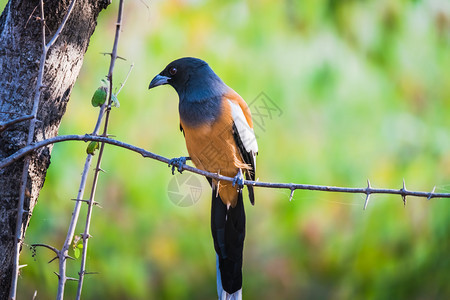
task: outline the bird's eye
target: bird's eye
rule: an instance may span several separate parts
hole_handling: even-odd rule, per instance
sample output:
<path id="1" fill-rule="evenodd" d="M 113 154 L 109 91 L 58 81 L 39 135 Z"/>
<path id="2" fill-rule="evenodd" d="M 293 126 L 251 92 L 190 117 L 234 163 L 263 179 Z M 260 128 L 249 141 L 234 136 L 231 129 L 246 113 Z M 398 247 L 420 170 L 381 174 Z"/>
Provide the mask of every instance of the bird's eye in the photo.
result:
<path id="1" fill-rule="evenodd" d="M 169 74 L 173 76 L 174 75 L 177 73 L 177 68 L 173 67 L 172 66 L 169 70 Z"/>

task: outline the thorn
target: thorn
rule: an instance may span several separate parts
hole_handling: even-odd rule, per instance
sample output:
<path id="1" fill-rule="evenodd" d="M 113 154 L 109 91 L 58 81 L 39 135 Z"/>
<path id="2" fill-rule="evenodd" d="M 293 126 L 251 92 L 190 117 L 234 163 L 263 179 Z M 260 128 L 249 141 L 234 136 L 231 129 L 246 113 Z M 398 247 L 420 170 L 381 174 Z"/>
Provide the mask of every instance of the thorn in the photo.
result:
<path id="1" fill-rule="evenodd" d="M 406 200 L 406 195 L 402 195 L 402 199 L 403 201 L 404 207 L 406 207 L 407 199 Z"/>
<path id="2" fill-rule="evenodd" d="M 220 181 L 218 181 L 217 184 L 216 195 L 216 199 L 219 195 L 219 191 Z"/>
<path id="3" fill-rule="evenodd" d="M 364 205 L 363 210 L 366 210 L 369 200 L 371 194 L 369 192 L 368 194 L 367 192 L 365 201 Z"/>
<path id="4" fill-rule="evenodd" d="M 23 264 L 25 265 L 19 265 L 18 267 L 19 269 L 23 268 L 27 266 L 27 264 Z"/>
<path id="5" fill-rule="evenodd" d="M 80 202 L 83 202 L 89 204 L 92 202 L 90 200 L 80 199 L 73 199 L 75 198 L 69 200 Z M 99 204 L 99 203 L 95 201 L 93 201 L 92 205 L 97 206 L 100 208 L 104 208 L 100 205 Z"/>
<path id="6" fill-rule="evenodd" d="M 73 198 L 69 200 L 80 202 L 84 202 L 89 203 L 89 200 L 79 199 L 78 199 Z"/>
<path id="7" fill-rule="evenodd" d="M 84 275 L 94 275 L 101 274 L 99 272 L 84 272 Z"/>
<path id="8" fill-rule="evenodd" d="M 56 256 L 53 258 L 49 261 L 48 260 L 48 264 L 49 264 L 60 257 Z"/>
<path id="9" fill-rule="evenodd" d="M 219 179 L 217 182 L 217 184 L 216 197 L 220 196 L 219 195 L 220 181 Z M 220 168 L 217 173 L 220 177 L 221 174 L 220 173 Z"/>
<path id="10" fill-rule="evenodd" d="M 67 255 L 64 257 L 72 260 L 75 260 L 75 258 L 69 255 Z"/>
<path id="11" fill-rule="evenodd" d="M 427 201 L 429 201 L 432 197 L 435 191 L 436 187 L 437 186 L 434 186 L 431 192 L 430 191 L 430 195 L 427 197 Z"/>
<path id="12" fill-rule="evenodd" d="M 292 199 L 294 194 L 295 189 L 291 188 L 290 197 L 289 196 L 289 201 L 290 203 Z"/>
<path id="13" fill-rule="evenodd" d="M 57 275 L 57 276 L 60 280 L 60 275 L 56 272 L 52 272 L 56 275 Z"/>
<path id="14" fill-rule="evenodd" d="M 406 195 L 404 194 L 407 190 L 406 187 L 405 180 L 403 177 L 403 186 L 401 190 L 402 194 L 401 194 L 404 205 L 404 207 L 406 207 L 407 199 L 406 200 Z"/>
<path id="15" fill-rule="evenodd" d="M 372 193 L 372 187 L 369 179 L 367 179 L 367 186 L 365 194 L 366 192 L 366 196 L 367 195 Z"/>
<path id="16" fill-rule="evenodd" d="M 76 278 L 70 277 L 66 277 L 66 280 L 77 281 L 79 280 Z"/>
<path id="17" fill-rule="evenodd" d="M 100 168 L 98 168 L 94 170 L 98 171 L 105 173 L 108 173 L 106 171 L 99 167 Z"/>
<path id="18" fill-rule="evenodd" d="M 366 210 L 368 204 L 370 199 L 371 191 L 371 186 L 370 181 L 368 178 L 367 180 L 366 197 L 364 205 L 363 210 Z"/>

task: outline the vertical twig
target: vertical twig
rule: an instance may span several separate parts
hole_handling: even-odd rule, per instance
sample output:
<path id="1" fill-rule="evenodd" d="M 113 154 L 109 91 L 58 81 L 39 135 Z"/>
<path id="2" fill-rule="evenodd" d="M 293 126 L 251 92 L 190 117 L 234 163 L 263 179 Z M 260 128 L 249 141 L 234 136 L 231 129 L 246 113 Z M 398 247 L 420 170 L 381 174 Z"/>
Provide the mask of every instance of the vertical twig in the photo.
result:
<path id="1" fill-rule="evenodd" d="M 101 170 L 101 162 L 104 150 L 105 143 L 101 143 L 99 153 L 89 200 L 85 228 L 84 232 L 82 235 L 83 245 L 81 258 L 81 262 L 76 299 L 80 299 L 85 273 L 86 275 L 86 256 L 88 245 L 89 234 L 91 220 L 92 210 L 94 203 L 95 192 L 97 186 L 99 173 Z M 113 74 L 116 58 L 117 60 L 117 51 L 122 23 L 123 9 L 123 0 L 120 0 L 117 19 L 115 37 L 113 47 L 111 54 L 111 61 L 107 77 L 109 82 L 109 88 L 107 106 L 104 127 L 102 136 L 107 137 L 108 135 L 108 127 L 110 114 L 112 103 L 113 79 Z"/>
<path id="2" fill-rule="evenodd" d="M 85 229 L 82 235 L 83 246 L 82 251 L 78 283 L 76 299 L 80 299 L 84 278 L 86 271 L 86 253 L 88 245 L 88 240 L 90 236 L 89 232 L 92 212 L 94 201 L 95 193 L 98 181 L 98 178 L 100 170 L 100 166 L 103 153 L 104 149 L 104 143 L 102 143 L 100 149 L 94 175 L 93 183 L 90 196 L 88 203 L 88 207 L 86 219 Z"/>
<path id="3" fill-rule="evenodd" d="M 61 254 L 59 261 L 59 279 L 58 284 L 57 299 L 63 299 L 64 294 L 64 290 L 65 284 L 67 280 L 66 269 L 66 259 L 68 256 L 68 251 L 73 239 L 75 230 L 79 216 L 82 201 L 75 201 L 75 206 L 73 211 L 71 220 L 64 244 L 60 252 Z M 82 174 L 79 188 L 77 196 L 77 200 L 82 200 L 84 196 L 84 193 L 89 170 L 91 165 L 92 155 L 88 154 L 85 161 L 84 168 Z M 100 128 L 101 121 L 104 115 L 106 104 L 105 104 L 100 107 L 100 110 L 96 125 L 93 131 L 92 135 L 97 135 Z"/>

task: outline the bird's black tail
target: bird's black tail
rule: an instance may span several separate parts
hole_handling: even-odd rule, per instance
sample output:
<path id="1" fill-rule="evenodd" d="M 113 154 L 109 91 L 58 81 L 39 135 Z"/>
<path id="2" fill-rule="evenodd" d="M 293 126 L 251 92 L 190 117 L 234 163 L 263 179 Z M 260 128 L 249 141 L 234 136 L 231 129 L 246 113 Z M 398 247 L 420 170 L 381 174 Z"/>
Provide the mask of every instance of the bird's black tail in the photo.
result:
<path id="1" fill-rule="evenodd" d="M 242 288 L 242 276 L 243 250 L 245 235 L 245 213 L 243 203 L 242 190 L 239 192 L 237 204 L 234 208 L 226 206 L 222 201 L 216 190 L 213 188 L 212 195 L 211 218 L 211 227 L 215 250 L 218 256 L 220 274 L 221 276 L 222 287 L 227 293 L 232 294 Z"/>

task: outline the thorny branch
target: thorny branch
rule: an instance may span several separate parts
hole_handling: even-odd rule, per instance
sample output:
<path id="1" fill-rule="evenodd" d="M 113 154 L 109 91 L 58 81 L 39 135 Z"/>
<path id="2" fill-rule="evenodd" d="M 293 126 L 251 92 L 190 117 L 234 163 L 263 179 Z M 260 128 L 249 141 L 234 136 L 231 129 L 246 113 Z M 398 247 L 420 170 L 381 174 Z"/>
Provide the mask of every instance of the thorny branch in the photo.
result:
<path id="1" fill-rule="evenodd" d="M 83 244 L 80 267 L 76 299 L 80 299 L 84 278 L 84 276 L 89 273 L 86 271 L 86 257 L 88 245 L 88 240 L 91 236 L 89 232 L 90 228 L 92 209 L 96 202 L 94 200 L 99 174 L 101 170 L 101 162 L 103 155 L 105 143 L 101 143 L 99 153 L 95 170 L 93 182 L 89 199 L 84 233 L 82 235 L 82 240 Z M 108 78 L 109 88 L 107 103 L 107 107 L 103 132 L 102 137 L 108 137 L 108 126 L 112 103 L 113 83 L 113 74 L 115 63 L 118 57 L 117 53 L 118 49 L 118 45 L 122 23 L 123 9 L 123 0 L 120 0 L 116 25 L 116 29 L 112 52 L 111 55 L 110 65 L 107 77 Z M 129 72 L 125 80 L 127 80 Z"/>
<path id="2" fill-rule="evenodd" d="M 330 192 L 364 194 L 369 196 L 373 194 L 387 194 L 400 195 L 405 201 L 407 196 L 425 197 L 429 200 L 433 198 L 450 198 L 450 193 L 436 193 L 434 188 L 431 192 L 417 191 L 412 191 L 407 189 L 405 183 L 401 189 L 395 189 L 373 188 L 368 181 L 367 187 L 361 188 L 354 188 L 330 186 L 302 184 L 288 183 L 276 183 L 244 180 L 244 185 L 249 185 L 257 187 L 287 189 L 291 191 L 290 200 L 295 190 L 308 190 Z M 38 142 L 32 145 L 26 146 L 10 156 L 0 161 L 0 168 L 1 168 L 40 148 L 50 144 L 67 141 L 95 141 L 113 145 L 141 154 L 144 158 L 149 158 L 160 161 L 169 165 L 170 159 L 153 153 L 139 147 L 116 140 L 101 136 L 94 136 L 86 134 L 87 135 L 71 135 L 59 136 Z M 216 173 L 207 172 L 185 164 L 182 164 L 180 171 L 184 170 L 218 180 L 228 181 L 232 182 L 233 178 L 224 176 Z M 368 200 L 366 197 L 365 208 L 367 205 Z"/>
<path id="3" fill-rule="evenodd" d="M 59 273 L 58 277 L 59 281 L 58 287 L 58 291 L 57 295 L 63 296 L 65 283 L 66 275 L 66 257 L 68 257 L 68 251 L 73 239 L 77 222 L 78 220 L 82 202 L 81 198 L 83 198 L 88 175 L 88 172 L 91 165 L 92 158 L 92 154 L 88 154 L 86 158 L 82 175 L 79 187 L 76 201 L 69 226 L 65 241 L 62 247 L 61 251 L 62 255 L 59 260 Z M 97 122 L 92 134 L 97 135 L 100 127 L 101 121 L 104 115 L 106 105 L 101 105 L 98 117 Z"/>

